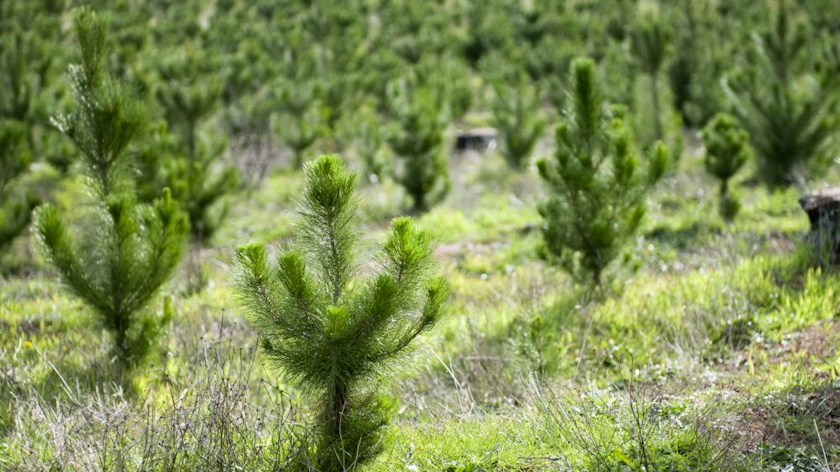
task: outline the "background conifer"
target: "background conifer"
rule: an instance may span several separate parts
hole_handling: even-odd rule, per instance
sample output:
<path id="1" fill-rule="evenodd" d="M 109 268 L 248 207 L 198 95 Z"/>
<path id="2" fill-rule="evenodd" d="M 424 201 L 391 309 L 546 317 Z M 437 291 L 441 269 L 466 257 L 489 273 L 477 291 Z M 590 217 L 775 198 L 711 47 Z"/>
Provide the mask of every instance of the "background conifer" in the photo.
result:
<path id="1" fill-rule="evenodd" d="M 225 196 L 238 189 L 238 174 L 235 168 L 220 161 L 228 142 L 206 127 L 212 114 L 219 105 L 223 89 L 222 84 L 208 69 L 213 65 L 214 58 L 190 47 L 185 47 L 176 51 L 160 62 L 158 69 L 161 81 L 156 90 L 156 94 L 170 128 L 175 134 L 176 154 L 168 159 L 159 159 L 158 167 L 164 169 L 158 192 L 158 196 L 164 187 L 171 188 L 173 197 L 180 202 L 189 216 L 192 236 L 197 242 L 203 242 L 212 237 L 226 215 L 227 208 L 223 203 L 219 206 Z"/>
<path id="2" fill-rule="evenodd" d="M 707 125 L 703 130 L 702 136 L 705 147 L 705 164 L 707 172 L 720 180 L 719 203 L 719 210 L 721 215 L 727 222 L 732 221 L 740 209 L 740 203 L 736 195 L 732 193 L 729 187 L 729 181 L 743 166 L 751 158 L 751 151 L 748 144 L 749 134 L 738 126 L 735 118 L 726 114 L 717 114 Z"/>
<path id="3" fill-rule="evenodd" d="M 826 167 L 831 157 L 826 148 L 836 127 L 835 99 L 823 83 L 809 69 L 808 53 L 810 45 L 806 22 L 791 22 L 785 2 L 781 2 L 776 12 L 775 20 L 767 31 L 753 34 L 753 46 L 747 58 L 747 65 L 724 79 L 724 89 L 732 104 L 734 113 L 748 132 L 758 160 L 759 175 L 765 184 L 773 187 L 786 186 L 808 177 L 812 173 Z"/>
<path id="4" fill-rule="evenodd" d="M 4 250 L 28 225 L 32 208 L 37 204 L 37 198 L 21 190 L 17 184 L 21 175 L 25 173 L 31 161 L 31 156 L 25 144 L 27 128 L 24 124 L 11 120 L 0 123 L 0 251 Z"/>
<path id="5" fill-rule="evenodd" d="M 611 117 L 605 110 L 593 60 L 576 58 L 571 67 L 569 104 L 556 128 L 556 149 L 553 159 L 538 161 L 538 170 L 548 186 L 549 199 L 539 208 L 545 222 L 543 233 L 545 246 L 550 258 L 555 260 L 578 281 L 597 286 L 601 284 L 604 271 L 620 254 L 626 243 L 632 239 L 638 231 L 646 210 L 645 197 L 647 192 L 663 175 L 669 159 L 666 147 L 660 141 L 652 148 L 645 163 L 633 150 L 630 135 L 620 119 Z"/>
<path id="6" fill-rule="evenodd" d="M 448 157 L 444 148 L 444 135 L 448 122 L 447 111 L 441 98 L 435 91 L 420 84 L 413 84 L 407 81 L 398 81 L 389 88 L 388 103 L 389 112 L 394 122 L 387 137 L 388 144 L 400 160 L 396 174 L 396 181 L 402 185 L 413 200 L 413 212 L 425 211 L 448 193 L 450 185 Z"/>
<path id="7" fill-rule="evenodd" d="M 528 83 L 523 76 L 516 85 L 497 84 L 494 88 L 496 93 L 492 108 L 494 125 L 498 129 L 501 152 L 508 164 L 514 168 L 522 168 L 528 166 L 528 159 L 545 128 L 546 122 L 540 110 L 541 103 L 539 90 Z"/>

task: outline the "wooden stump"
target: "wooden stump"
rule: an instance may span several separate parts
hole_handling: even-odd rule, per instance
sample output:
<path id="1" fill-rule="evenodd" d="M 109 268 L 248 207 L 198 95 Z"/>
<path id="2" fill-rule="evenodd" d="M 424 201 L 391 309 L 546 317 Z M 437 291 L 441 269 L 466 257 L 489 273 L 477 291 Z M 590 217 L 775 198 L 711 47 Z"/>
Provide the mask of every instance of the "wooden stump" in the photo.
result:
<path id="1" fill-rule="evenodd" d="M 456 138 L 455 148 L 457 152 L 464 152 L 468 150 L 473 150 L 480 153 L 491 152 L 495 149 L 497 132 L 494 128 L 479 128 L 465 131 L 459 131 Z"/>
<path id="2" fill-rule="evenodd" d="M 818 253 L 828 255 L 832 264 L 837 264 L 840 260 L 840 187 L 830 187 L 811 194 L 802 196 L 799 200 L 800 206 L 807 212 L 811 225 L 809 239 Z"/>

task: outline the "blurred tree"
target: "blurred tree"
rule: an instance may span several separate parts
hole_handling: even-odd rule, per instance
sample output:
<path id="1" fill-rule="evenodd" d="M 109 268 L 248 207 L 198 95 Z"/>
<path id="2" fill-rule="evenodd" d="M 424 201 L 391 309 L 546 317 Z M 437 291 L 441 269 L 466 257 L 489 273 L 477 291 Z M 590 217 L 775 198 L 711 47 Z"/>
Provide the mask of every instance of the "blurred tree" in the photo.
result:
<path id="1" fill-rule="evenodd" d="M 306 153 L 317 140 L 328 133 L 330 109 L 323 105 L 318 98 L 319 93 L 318 84 L 302 77 L 292 79 L 283 79 L 274 87 L 274 94 L 278 103 L 279 113 L 275 116 L 274 127 L 282 142 L 288 146 L 293 152 L 293 168 L 298 169 L 302 168 L 306 158 Z"/>
<path id="2" fill-rule="evenodd" d="M 389 157 L 385 153 L 385 137 L 381 128 L 382 126 L 381 122 L 375 111 L 370 107 L 361 108 L 358 120 L 357 119 L 359 128 L 357 132 L 358 139 L 356 149 L 359 160 L 363 163 L 365 174 L 370 181 L 375 182 L 381 182 L 388 174 L 391 170 L 391 163 Z"/>
<path id="3" fill-rule="evenodd" d="M 373 459 L 385 446 L 383 433 L 390 416 L 388 401 L 379 393 L 379 384 L 391 366 L 397 364 L 415 339 L 433 326 L 443 314 L 448 292 L 446 282 L 438 276 L 429 234 L 415 228 L 411 219 L 406 217 L 394 219 L 377 261 L 375 273 L 361 280 L 352 279 L 359 271 L 358 237 L 354 229 L 356 214 L 354 191 L 355 175 L 347 172 L 338 156 L 322 156 L 306 166 L 300 218 L 299 250 L 282 253 L 276 267 L 269 267 L 264 246 L 254 243 L 237 248 L 238 269 L 237 291 L 261 337 L 261 347 L 271 361 L 304 391 L 317 398 L 319 411 L 315 428 L 314 469 L 327 471 L 354 470 Z"/>
<path id="4" fill-rule="evenodd" d="M 235 168 L 225 163 L 220 162 L 227 144 L 226 139 L 219 137 L 217 133 L 202 129 L 213 111 L 219 106 L 223 86 L 210 71 L 215 57 L 193 45 L 188 45 L 163 58 L 157 65 L 161 80 L 157 87 L 156 94 L 170 128 L 178 138 L 178 150 L 174 160 L 158 161 L 158 168 L 165 169 L 159 190 L 165 187 L 171 188 L 173 197 L 182 204 L 189 217 L 191 232 L 194 240 L 201 242 L 208 240 L 219 227 L 227 212 L 223 198 L 238 189 L 238 174 Z"/>
<path id="5" fill-rule="evenodd" d="M 447 124 L 447 117 L 439 96 L 435 91 L 422 85 L 402 80 L 392 83 L 389 89 L 388 101 L 391 117 L 394 121 L 390 127 L 387 140 L 391 148 L 401 160 L 401 169 L 397 169 L 396 179 L 406 190 L 413 200 L 413 212 L 426 211 L 430 206 L 443 198 L 449 190 L 448 156 L 443 148 L 444 134 Z"/>
<path id="6" fill-rule="evenodd" d="M 809 177 L 812 173 L 825 168 L 831 161 L 831 153 L 826 151 L 836 128 L 836 99 L 809 68 L 809 36 L 806 22 L 792 23 L 788 15 L 786 3 L 780 2 L 773 25 L 768 31 L 753 34 L 753 46 L 744 66 L 730 74 L 724 79 L 724 89 L 733 106 L 734 113 L 748 132 L 758 160 L 759 175 L 766 185 L 773 187 L 786 186 Z"/>
<path id="7" fill-rule="evenodd" d="M 625 244 L 636 235 L 645 213 L 645 199 L 647 192 L 664 174 L 669 159 L 666 147 L 659 141 L 650 151 L 646 166 L 640 167 L 639 157 L 633 152 L 629 133 L 619 118 L 612 118 L 605 113 L 594 62 L 589 59 L 576 59 L 571 66 L 569 104 L 556 128 L 557 147 L 553 159 L 538 161 L 538 171 L 547 184 L 549 197 L 538 209 L 545 220 L 543 231 L 545 247 L 550 259 L 558 263 L 579 282 L 600 286 L 607 266 L 618 257 Z"/>
<path id="8" fill-rule="evenodd" d="M 702 136 L 705 147 L 705 165 L 707 172 L 720 180 L 719 203 L 719 209 L 721 217 L 728 222 L 732 221 L 740 209 L 740 202 L 737 196 L 729 189 L 729 181 L 743 166 L 751 158 L 751 151 L 749 147 L 749 134 L 738 127 L 735 117 L 724 114 L 717 114 L 707 125 L 703 130 Z"/>
<path id="9" fill-rule="evenodd" d="M 662 20 L 658 17 L 646 16 L 634 25 L 630 35 L 631 43 L 631 50 L 641 70 L 649 76 L 650 80 L 653 120 L 655 128 L 655 139 L 660 140 L 664 139 L 659 92 L 659 76 L 668 54 L 671 40 L 671 34 Z"/>
<path id="10" fill-rule="evenodd" d="M 18 121 L 7 120 L 0 123 L 0 253 L 5 250 L 12 241 L 21 234 L 29 223 L 31 211 L 38 203 L 37 199 L 32 195 L 20 191 L 16 187 L 16 182 L 27 169 L 31 161 L 31 157 L 25 145 L 26 126 Z"/>
<path id="11" fill-rule="evenodd" d="M 76 99 L 76 108 L 73 114 L 55 119 L 56 124 L 75 144 L 90 175 L 90 191 L 94 195 L 95 221 L 83 228 L 83 243 L 77 245 L 54 205 L 43 205 L 34 214 L 36 233 L 48 258 L 60 275 L 63 283 L 95 312 L 101 325 L 113 336 L 115 353 L 123 373 L 137 365 L 154 346 L 168 322 L 168 310 L 162 318 L 144 309 L 158 290 L 169 278 L 181 257 L 189 229 L 187 219 L 167 191 L 150 205 L 137 205 L 130 181 L 125 180 L 126 150 L 139 137 L 148 116 L 128 90 L 108 73 L 103 64 L 106 53 L 105 21 L 89 9 L 81 9 L 76 14 L 75 27 L 81 50 L 81 64 L 71 65 L 69 73 Z"/>
<path id="12" fill-rule="evenodd" d="M 540 110 L 541 105 L 539 89 L 528 83 L 526 78 L 522 77 L 516 85 L 498 84 L 494 87 L 496 99 L 492 102 L 493 122 L 499 133 L 501 153 L 512 168 L 522 169 L 528 165 L 528 160 L 536 144 L 542 135 L 547 123 Z"/>

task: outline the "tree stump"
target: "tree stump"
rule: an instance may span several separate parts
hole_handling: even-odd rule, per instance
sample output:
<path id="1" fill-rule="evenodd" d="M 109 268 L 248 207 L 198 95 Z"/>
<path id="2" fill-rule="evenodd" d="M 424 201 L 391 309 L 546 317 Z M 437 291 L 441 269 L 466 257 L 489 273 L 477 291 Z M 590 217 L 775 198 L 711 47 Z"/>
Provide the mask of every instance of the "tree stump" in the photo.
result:
<path id="1" fill-rule="evenodd" d="M 464 131 L 459 131 L 456 138 L 455 148 L 457 152 L 464 152 L 468 150 L 473 150 L 481 153 L 492 152 L 495 148 L 497 136 L 497 131 L 493 128 L 480 128 Z"/>
<path id="2" fill-rule="evenodd" d="M 808 215 L 811 225 L 810 232 L 808 238 L 820 257 L 828 257 L 831 264 L 840 263 L 840 220 L 840 187 L 830 187 L 811 194 L 802 196 L 799 200 L 800 205 Z"/>

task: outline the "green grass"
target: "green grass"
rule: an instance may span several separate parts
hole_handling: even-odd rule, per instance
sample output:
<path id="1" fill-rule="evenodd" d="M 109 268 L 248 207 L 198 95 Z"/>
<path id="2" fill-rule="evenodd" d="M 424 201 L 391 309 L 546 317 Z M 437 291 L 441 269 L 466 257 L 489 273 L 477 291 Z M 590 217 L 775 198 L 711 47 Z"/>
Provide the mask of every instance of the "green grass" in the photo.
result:
<path id="1" fill-rule="evenodd" d="M 732 225 L 725 225 L 717 216 L 713 181 L 703 174 L 699 158 L 686 155 L 681 173 L 666 181 L 653 196 L 644 233 L 630 250 L 639 270 L 618 274 L 605 297 L 586 298 L 567 276 L 536 257 L 541 240 L 536 204 L 543 196 L 533 168 L 524 175 L 508 175 L 499 156 L 466 157 L 453 164 L 453 193 L 439 206 L 419 218 L 419 224 L 433 231 L 439 243 L 437 254 L 454 292 L 448 317 L 416 354 L 410 367 L 398 373 L 391 390 L 398 410 L 391 445 L 369 470 L 477 471 L 482 470 L 554 470 L 564 459 L 593 471 L 592 458 L 579 443 L 568 439 L 550 413 L 558 408 L 577 407 L 594 414 L 601 408 L 622 413 L 614 421 L 600 415 L 587 425 L 592 436 L 633 433 L 623 419 L 633 403 L 626 394 L 641 384 L 664 393 L 644 405 L 680 412 L 719 404 L 725 395 L 724 421 L 738 438 L 737 457 L 748 463 L 759 454 L 777 461 L 801 461 L 813 456 L 836 464 L 840 454 L 835 442 L 840 425 L 839 401 L 840 277 L 834 269 L 811 269 L 805 251 L 797 250 L 808 227 L 806 215 L 797 208 L 795 191 L 771 194 L 759 187 L 739 186 L 745 208 Z M 115 389 L 105 336 L 82 306 L 63 291 L 29 239 L 18 243 L 5 261 L 26 261 L 28 270 L 7 275 L 0 289 L 0 455 L 15 456 L 26 439 L 46 447 L 44 440 L 22 434 L 38 422 L 30 407 L 34 400 L 70 399 L 69 389 L 84 398 Z M 208 350 L 223 359 L 254 348 L 257 342 L 230 290 L 233 247 L 251 240 L 282 246 L 294 229 L 293 200 L 302 181 L 300 173 L 273 173 L 261 189 L 231 201 L 229 217 L 210 245 L 200 253 L 208 283 L 203 291 L 187 295 L 183 269 L 169 285 L 177 315 L 166 341 L 166 352 L 140 371 L 130 390 L 122 394 L 130 401 L 166 405 L 175 392 L 187 392 L 203 374 L 201 366 Z M 710 454 L 722 437 L 684 429 L 668 416 L 653 441 L 655 456 L 666 459 L 681 451 L 684 468 Z M 389 219 L 404 210 L 405 198 L 397 187 L 388 182 L 361 187 L 364 240 L 380 240 Z M 305 418 L 309 413 L 298 393 L 288 390 L 277 372 L 261 365 L 259 353 L 245 377 L 249 402 L 261 403 L 263 380 L 288 393 L 288 409 Z M 69 209 L 81 198 L 78 180 L 63 185 L 56 200 Z M 629 441 L 610 460 L 630 464 L 636 452 Z"/>

